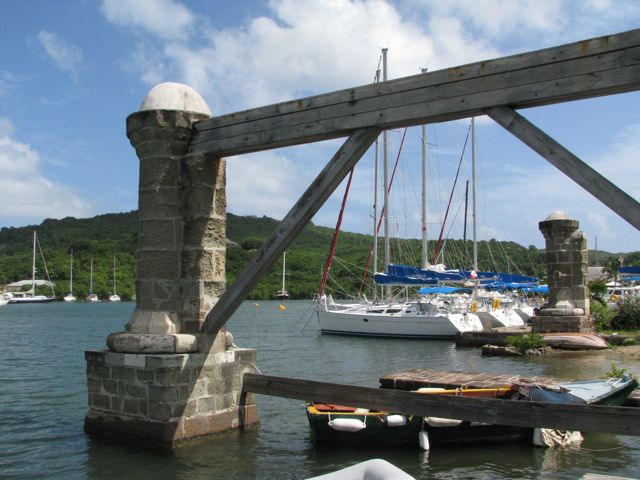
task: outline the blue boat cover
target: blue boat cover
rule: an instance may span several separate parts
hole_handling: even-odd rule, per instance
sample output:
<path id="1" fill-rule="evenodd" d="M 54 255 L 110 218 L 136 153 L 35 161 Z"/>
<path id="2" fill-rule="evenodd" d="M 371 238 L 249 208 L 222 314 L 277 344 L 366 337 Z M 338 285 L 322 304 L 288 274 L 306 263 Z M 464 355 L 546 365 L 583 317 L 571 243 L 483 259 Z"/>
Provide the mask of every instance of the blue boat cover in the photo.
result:
<path id="1" fill-rule="evenodd" d="M 628 266 L 626 267 L 620 267 L 618 271 L 621 273 L 626 274 L 640 274 L 640 266 Z"/>
<path id="2" fill-rule="evenodd" d="M 423 287 L 418 290 L 418 294 L 448 294 L 462 292 L 470 292 L 470 289 L 466 288 L 453 287 L 449 286 L 443 286 L 429 287 Z"/>
<path id="3" fill-rule="evenodd" d="M 444 270 L 444 272 L 401 265 L 389 264 L 385 273 L 378 273 L 374 274 L 374 281 L 379 284 L 392 285 L 403 285 L 407 286 L 416 285 L 433 285 L 445 282 L 460 282 L 471 281 L 477 279 L 481 285 L 485 285 L 495 282 L 529 284 L 533 286 L 538 282 L 538 278 L 506 273 L 494 272 L 475 272 L 467 270 L 457 269 Z"/>

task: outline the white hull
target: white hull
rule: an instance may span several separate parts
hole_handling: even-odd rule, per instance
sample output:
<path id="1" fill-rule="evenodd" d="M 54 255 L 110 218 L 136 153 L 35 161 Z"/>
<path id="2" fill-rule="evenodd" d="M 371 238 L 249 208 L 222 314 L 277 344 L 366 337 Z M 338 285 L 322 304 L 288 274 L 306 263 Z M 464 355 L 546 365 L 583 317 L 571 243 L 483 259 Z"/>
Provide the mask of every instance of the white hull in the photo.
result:
<path id="1" fill-rule="evenodd" d="M 458 332 L 481 331 L 483 327 L 478 316 L 469 312 L 448 312 L 438 313 L 435 307 L 421 302 L 413 301 L 402 304 L 382 305 L 367 304 L 345 307 L 337 304 L 316 303 L 316 310 L 320 327 L 322 333 L 333 334 L 409 338 L 454 338 Z"/>
<path id="2" fill-rule="evenodd" d="M 66 302 L 72 302 L 76 301 L 76 297 L 74 295 L 70 294 L 68 294 L 62 299 Z"/>
<path id="3" fill-rule="evenodd" d="M 45 303 L 54 301 L 56 299 L 53 297 L 49 297 L 42 295 L 36 295 L 34 296 L 29 296 L 13 297 L 9 299 L 9 303 L 13 304 L 34 303 Z"/>
<path id="4" fill-rule="evenodd" d="M 86 299 L 86 301 L 93 303 L 100 302 L 100 301 L 99 297 L 95 294 L 89 294 Z"/>
<path id="5" fill-rule="evenodd" d="M 109 301 L 112 302 L 117 302 L 121 301 L 121 299 L 119 295 L 112 295 L 109 297 Z"/>

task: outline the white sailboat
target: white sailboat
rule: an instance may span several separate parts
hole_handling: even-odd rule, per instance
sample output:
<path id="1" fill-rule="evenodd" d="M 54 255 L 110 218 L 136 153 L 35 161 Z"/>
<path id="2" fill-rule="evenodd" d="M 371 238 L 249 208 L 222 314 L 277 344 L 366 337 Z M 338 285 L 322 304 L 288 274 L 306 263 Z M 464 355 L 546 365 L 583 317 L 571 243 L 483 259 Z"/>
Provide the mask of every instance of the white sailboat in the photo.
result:
<path id="1" fill-rule="evenodd" d="M 86 301 L 94 303 L 100 301 L 100 300 L 97 294 L 93 293 L 93 259 L 91 256 L 90 263 L 90 279 L 89 294 L 86 299 Z"/>
<path id="2" fill-rule="evenodd" d="M 25 303 L 43 303 L 55 300 L 53 288 L 55 284 L 49 280 L 42 280 L 36 279 L 36 252 L 39 248 L 36 232 L 34 230 L 33 235 L 32 271 L 32 278 L 29 280 L 24 280 L 8 284 L 5 287 L 8 291 L 3 294 L 4 299 L 8 300 L 8 303 L 16 304 Z M 51 296 L 36 294 L 36 286 L 47 286 L 51 288 L 52 294 Z M 25 291 L 19 290 L 13 290 L 23 288 L 26 286 L 30 286 L 29 290 Z M 47 271 L 45 263 L 45 271 Z"/>
<path id="3" fill-rule="evenodd" d="M 70 257 L 70 273 L 69 290 L 68 294 L 63 297 L 64 301 L 67 302 L 72 302 L 76 301 L 76 298 L 73 293 L 73 250 L 71 250 Z"/>
<path id="4" fill-rule="evenodd" d="M 117 295 L 116 288 L 116 260 L 114 255 L 113 262 L 113 294 L 109 296 L 109 301 L 112 302 L 117 302 L 121 301 L 121 299 L 119 295 Z"/>
<path id="5" fill-rule="evenodd" d="M 287 300 L 289 299 L 289 295 L 285 287 L 286 267 L 286 250 L 283 254 L 282 278 L 282 286 L 281 290 L 279 290 L 276 296 L 278 299 L 283 300 Z"/>
<path id="6" fill-rule="evenodd" d="M 334 334 L 410 338 L 453 338 L 458 332 L 477 331 L 482 330 L 483 326 L 479 317 L 469 309 L 470 300 L 462 295 L 422 295 L 413 299 L 398 300 L 391 298 L 391 284 L 387 284 L 385 290 L 385 301 L 365 302 L 343 304 L 335 303 L 330 294 L 325 296 L 322 285 L 320 294 L 315 301 L 315 308 L 322 333 Z M 384 254 L 385 266 L 390 264 L 389 230 L 388 225 L 388 152 L 385 131 L 383 140 L 384 172 Z M 422 143 L 423 176 L 422 180 L 423 194 L 422 208 L 423 252 L 422 258 L 423 268 L 436 268 L 428 264 L 427 258 L 426 217 L 426 149 L 426 128 L 423 128 Z M 374 218 L 374 266 L 377 241 L 377 218 Z M 383 49 L 383 80 L 386 80 L 386 49 Z M 374 299 L 378 296 L 375 292 Z"/>

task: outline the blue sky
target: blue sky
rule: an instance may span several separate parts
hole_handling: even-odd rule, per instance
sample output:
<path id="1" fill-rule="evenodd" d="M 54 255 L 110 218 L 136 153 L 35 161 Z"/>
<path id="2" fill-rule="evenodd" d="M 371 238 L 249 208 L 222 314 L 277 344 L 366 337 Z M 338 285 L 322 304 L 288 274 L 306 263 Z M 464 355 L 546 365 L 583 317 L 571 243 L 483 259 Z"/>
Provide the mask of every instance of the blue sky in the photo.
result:
<path id="1" fill-rule="evenodd" d="M 148 91 L 157 83 L 176 80 L 196 88 L 216 115 L 372 82 L 382 47 L 389 48 L 389 79 L 415 74 L 422 68 L 437 69 L 553 46 L 640 27 L 640 3 L 636 0 L 607 1 L 519 0 L 384 1 L 308 0 L 248 1 L 106 0 L 29 0 L 0 3 L 0 227 L 36 224 L 47 218 L 82 217 L 137 209 L 138 160 L 125 134 L 126 117 L 137 110 Z M 640 250 L 639 233 L 485 116 L 477 120 L 478 194 L 478 238 L 508 240 L 526 245 L 544 245 L 536 224 L 557 209 L 580 221 L 592 249 L 597 235 L 598 248 L 616 252 Z M 638 200 L 640 196 L 640 116 L 640 94 L 633 93 L 528 110 L 520 112 Z M 241 215 L 265 215 L 281 219 L 342 142 L 332 141 L 228 159 L 228 211 Z M 462 121 L 428 127 L 430 191 L 429 237 L 436 237 L 469 121 Z M 419 129 L 407 133 L 397 185 L 393 192 L 392 223 L 395 233 L 418 238 Z M 372 153 L 359 163 L 343 229 L 370 233 Z M 471 168 L 466 158 L 450 215 L 458 220 L 445 229 L 455 238 L 461 237 L 461 192 Z M 342 193 L 342 186 L 313 220 L 316 224 L 334 226 Z M 392 158 L 397 154 L 401 131 L 390 132 Z"/>

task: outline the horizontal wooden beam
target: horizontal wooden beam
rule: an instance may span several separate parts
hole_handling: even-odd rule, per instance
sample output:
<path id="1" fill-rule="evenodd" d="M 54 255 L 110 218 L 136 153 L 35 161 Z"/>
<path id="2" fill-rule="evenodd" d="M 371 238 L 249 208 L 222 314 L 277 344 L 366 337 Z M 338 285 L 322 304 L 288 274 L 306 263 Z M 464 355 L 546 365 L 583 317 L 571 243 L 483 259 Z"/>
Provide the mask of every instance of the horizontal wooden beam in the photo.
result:
<path id="1" fill-rule="evenodd" d="M 483 114 L 483 110 L 494 106 L 507 105 L 517 109 L 636 90 L 640 89 L 640 29 L 592 39 L 571 44 L 437 71 L 305 98 L 216 117 L 198 122 L 190 148 L 192 152 L 204 152 L 217 156 L 226 156 L 346 136 L 355 130 L 370 127 L 385 129 L 451 120 Z"/>
<path id="2" fill-rule="evenodd" d="M 310 401 L 340 404 L 372 409 L 424 416 L 432 416 L 479 422 L 526 427 L 538 427 L 640 436 L 640 409 L 635 408 L 585 405 L 572 405 L 548 403 L 427 394 L 421 394 L 399 390 L 364 387 L 271 376 L 246 373 L 243 380 L 243 390 L 247 392 Z"/>
<path id="3" fill-rule="evenodd" d="M 529 121 L 510 108 L 502 106 L 489 108 L 484 112 L 508 131 L 539 154 L 566 175 L 640 231 L 640 205 L 637 201 L 591 167 Z"/>
<path id="4" fill-rule="evenodd" d="M 205 326 L 207 333 L 216 335 L 243 301 L 307 224 L 379 135 L 381 131 L 375 127 L 354 132 L 328 163 L 264 243 L 234 282 L 223 294 L 205 318 Z"/>

